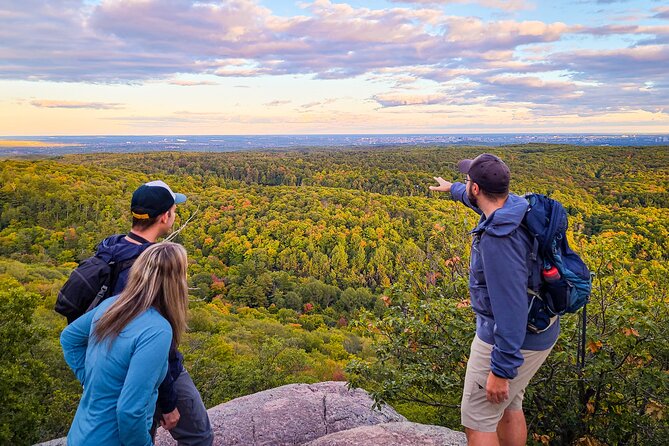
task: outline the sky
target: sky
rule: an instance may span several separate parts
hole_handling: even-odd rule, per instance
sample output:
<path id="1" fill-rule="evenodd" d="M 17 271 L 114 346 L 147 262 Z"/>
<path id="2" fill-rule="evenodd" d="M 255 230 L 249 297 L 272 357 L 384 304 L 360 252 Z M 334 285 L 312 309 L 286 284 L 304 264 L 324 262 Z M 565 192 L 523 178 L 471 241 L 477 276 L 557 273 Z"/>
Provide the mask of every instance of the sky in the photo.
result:
<path id="1" fill-rule="evenodd" d="M 608 0 L 305 0 L 299 1 L 237 0 L 62 0 L 58 1 L 4 0 L 0 2 L 0 136 L 73 135 L 202 135 L 410 133 L 669 133 L 669 5 L 666 1 Z"/>

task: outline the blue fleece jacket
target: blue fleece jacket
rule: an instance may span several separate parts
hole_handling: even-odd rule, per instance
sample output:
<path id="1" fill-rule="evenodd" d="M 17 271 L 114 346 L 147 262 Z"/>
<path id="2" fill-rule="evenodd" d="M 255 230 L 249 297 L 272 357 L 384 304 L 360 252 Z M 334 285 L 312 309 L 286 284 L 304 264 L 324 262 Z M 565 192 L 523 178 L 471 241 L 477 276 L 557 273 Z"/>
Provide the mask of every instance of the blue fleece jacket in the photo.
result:
<path id="1" fill-rule="evenodd" d="M 166 374 L 168 354 L 172 340 L 172 329 L 167 320 L 156 310 L 152 308 L 141 314 L 129 323 L 110 345 L 108 341 L 96 342 L 91 336 L 96 322 L 117 298 L 112 297 L 100 304 L 96 309 L 85 314 L 64 329 L 61 335 L 61 343 L 66 361 L 82 384 L 84 391 L 67 438 L 68 444 L 80 446 L 135 445 L 149 446 L 153 444 L 149 432 L 152 422 L 160 383 Z"/>
<path id="2" fill-rule="evenodd" d="M 151 243 L 138 245 L 127 240 L 125 234 L 117 234 L 106 238 L 97 247 L 96 255 L 107 262 L 113 260 L 118 263 L 122 262 L 126 260 L 138 257 Z M 160 386 L 158 401 L 160 408 L 163 413 L 170 413 L 175 409 L 178 397 L 174 383 L 183 369 L 183 356 L 173 345 L 170 349 L 168 362 L 169 366 L 169 370 Z M 112 295 L 119 294 L 125 287 L 128 279 L 129 267 L 119 273 L 117 280 L 112 291 Z"/>
<path id="3" fill-rule="evenodd" d="M 521 349 L 540 351 L 551 347 L 555 342 L 559 334 L 559 320 L 543 333 L 535 334 L 527 331 L 528 297 L 528 281 L 533 275 L 540 274 L 540 264 L 532 259 L 532 242 L 526 231 L 519 226 L 529 205 L 524 198 L 510 193 L 504 206 L 488 216 L 483 215 L 482 211 L 471 204 L 467 197 L 465 184 L 455 182 L 451 188 L 452 199 L 461 202 L 481 215 L 480 221 L 472 232 L 473 236 L 471 253 L 469 285 L 472 307 L 477 317 L 477 336 L 483 341 L 493 346 L 491 357 L 491 370 L 496 376 L 511 379 L 517 376 L 517 369 L 524 361 Z"/>

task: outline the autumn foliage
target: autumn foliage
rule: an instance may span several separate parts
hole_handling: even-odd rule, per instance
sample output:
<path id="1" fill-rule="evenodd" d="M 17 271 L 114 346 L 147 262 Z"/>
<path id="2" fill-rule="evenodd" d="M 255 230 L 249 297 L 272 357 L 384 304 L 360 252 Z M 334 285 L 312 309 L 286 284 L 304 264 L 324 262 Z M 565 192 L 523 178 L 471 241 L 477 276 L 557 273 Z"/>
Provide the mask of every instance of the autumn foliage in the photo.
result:
<path id="1" fill-rule="evenodd" d="M 177 226 L 191 219 L 176 239 L 188 249 L 191 293 L 190 330 L 183 346 L 187 366 L 209 407 L 239 396 L 287 383 L 343 379 L 372 391 L 379 402 L 390 402 L 410 419 L 458 428 L 462 379 L 474 326 L 467 296 L 469 233 L 478 216 L 442 196 L 432 195 L 427 188 L 435 174 L 454 181 L 460 178 L 454 167 L 457 160 L 491 150 L 512 167 L 512 191 L 548 193 L 563 203 L 570 215 L 569 241 L 596 274 L 592 299 L 587 308 L 587 358 L 582 368 L 576 362 L 579 315 L 566 316 L 558 344 L 527 393 L 525 403 L 531 441 L 540 444 L 665 444 L 669 411 L 669 191 L 669 149 L 530 145 L 505 148 L 383 148 L 363 150 L 311 150 L 223 153 L 159 153 L 78 155 L 36 159 L 7 159 L 0 161 L 0 378 L 0 444 L 29 444 L 65 434 L 76 407 L 81 390 L 63 361 L 57 339 L 65 321 L 51 311 L 57 291 L 77 262 L 89 256 L 103 236 L 128 231 L 130 194 L 140 183 L 159 178 L 190 197 L 178 210 Z"/>

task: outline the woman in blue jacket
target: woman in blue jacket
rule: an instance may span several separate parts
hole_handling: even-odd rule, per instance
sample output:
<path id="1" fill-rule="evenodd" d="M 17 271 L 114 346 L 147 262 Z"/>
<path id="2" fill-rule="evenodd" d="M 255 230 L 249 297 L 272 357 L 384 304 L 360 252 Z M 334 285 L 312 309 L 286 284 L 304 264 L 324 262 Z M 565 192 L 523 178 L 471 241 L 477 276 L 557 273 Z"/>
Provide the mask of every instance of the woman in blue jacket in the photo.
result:
<path id="1" fill-rule="evenodd" d="M 158 389 L 167 371 L 169 349 L 172 343 L 178 344 L 185 330 L 188 301 L 188 291 L 186 278 L 187 258 L 185 250 L 180 244 L 165 242 L 150 246 L 137 259 L 131 269 L 127 286 L 119 295 L 106 300 L 94 310 L 87 313 L 68 326 L 61 335 L 61 343 L 66 361 L 83 386 L 83 394 L 67 438 L 69 446 L 90 445 L 98 446 L 117 445 L 152 445 L 150 430 L 155 409 Z"/>

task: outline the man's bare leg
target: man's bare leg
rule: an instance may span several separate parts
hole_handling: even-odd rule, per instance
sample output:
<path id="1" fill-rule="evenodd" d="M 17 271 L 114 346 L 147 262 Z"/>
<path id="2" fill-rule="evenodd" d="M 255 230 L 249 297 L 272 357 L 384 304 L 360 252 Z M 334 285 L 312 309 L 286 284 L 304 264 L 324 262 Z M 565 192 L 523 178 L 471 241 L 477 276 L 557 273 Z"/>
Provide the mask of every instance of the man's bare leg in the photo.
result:
<path id="1" fill-rule="evenodd" d="M 497 429 L 497 434 L 500 446 L 525 446 L 527 439 L 527 430 L 526 421 L 522 410 L 512 410 L 508 409 L 504 411 L 503 418 L 499 421 Z"/>
<path id="2" fill-rule="evenodd" d="M 467 442 L 468 446 L 498 446 L 500 445 L 497 432 L 483 432 L 472 430 L 474 429 L 465 428 L 465 432 L 467 437 Z"/>

